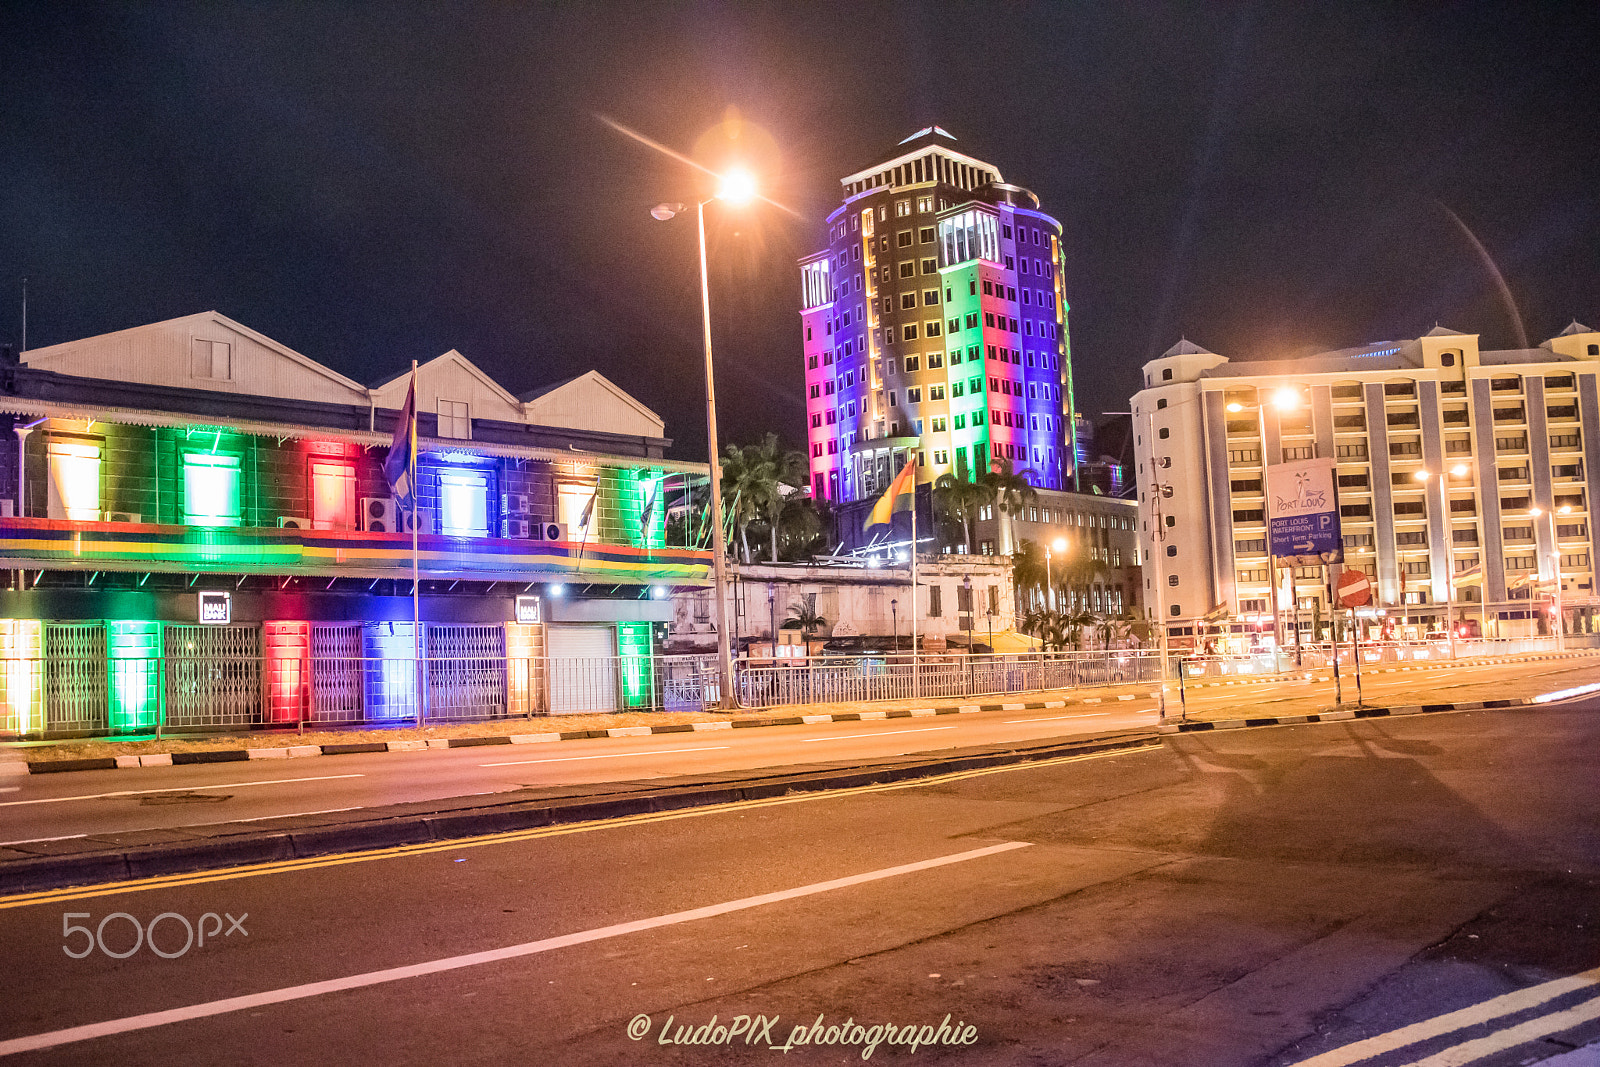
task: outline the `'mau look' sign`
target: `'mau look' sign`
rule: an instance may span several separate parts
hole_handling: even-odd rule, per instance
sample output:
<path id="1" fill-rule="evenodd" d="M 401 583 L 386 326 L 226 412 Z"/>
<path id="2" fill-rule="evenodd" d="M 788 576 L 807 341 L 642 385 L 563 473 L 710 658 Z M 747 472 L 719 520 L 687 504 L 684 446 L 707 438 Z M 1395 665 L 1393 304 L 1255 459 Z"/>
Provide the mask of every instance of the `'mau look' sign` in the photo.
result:
<path id="1" fill-rule="evenodd" d="M 1336 561 L 1342 557 L 1342 540 L 1334 482 L 1335 460 L 1329 458 L 1296 460 L 1266 467 L 1267 512 L 1270 548 L 1281 562 L 1304 566 Z"/>

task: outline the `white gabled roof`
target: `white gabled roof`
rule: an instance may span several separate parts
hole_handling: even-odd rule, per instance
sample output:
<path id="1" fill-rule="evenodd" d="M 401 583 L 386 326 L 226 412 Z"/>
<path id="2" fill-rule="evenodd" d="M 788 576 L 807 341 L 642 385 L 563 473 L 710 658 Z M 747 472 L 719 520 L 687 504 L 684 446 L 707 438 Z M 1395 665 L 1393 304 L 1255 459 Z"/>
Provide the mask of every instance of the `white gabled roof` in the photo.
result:
<path id="1" fill-rule="evenodd" d="M 662 437 L 666 427 L 660 416 L 597 371 L 592 371 L 541 390 L 523 394 L 523 404 L 528 420 L 537 424 L 639 436 Z"/>
<path id="2" fill-rule="evenodd" d="M 329 403 L 364 403 L 368 394 L 365 386 L 214 310 L 23 352 L 20 360 L 30 367 L 83 377 Z M 230 344 L 231 379 L 218 379 L 195 375 L 195 344 L 198 340 Z"/>

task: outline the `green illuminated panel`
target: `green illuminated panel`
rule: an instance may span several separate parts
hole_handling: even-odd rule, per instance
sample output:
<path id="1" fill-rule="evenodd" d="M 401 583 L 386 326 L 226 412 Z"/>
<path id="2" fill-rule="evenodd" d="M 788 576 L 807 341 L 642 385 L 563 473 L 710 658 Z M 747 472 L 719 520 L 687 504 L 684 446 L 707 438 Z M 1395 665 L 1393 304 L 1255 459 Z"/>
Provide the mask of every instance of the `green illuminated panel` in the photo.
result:
<path id="1" fill-rule="evenodd" d="M 107 642 L 110 728 L 117 731 L 151 729 L 157 725 L 160 713 L 160 703 L 158 690 L 161 640 L 160 622 L 114 621 L 107 623 Z"/>
<path id="2" fill-rule="evenodd" d="M 191 452 L 182 454 L 183 515 L 185 525 L 208 527 L 237 527 L 241 521 L 240 460 L 236 455 Z"/>
<path id="3" fill-rule="evenodd" d="M 602 538 L 610 542 L 646 548 L 660 548 L 665 546 L 665 516 L 664 473 L 659 469 L 629 469 L 607 468 L 600 473 L 601 514 L 604 520 L 601 532 Z M 647 507 L 650 511 L 647 528 L 644 520 Z"/>
<path id="4" fill-rule="evenodd" d="M 988 434 L 986 425 L 974 425 L 974 417 L 986 411 L 984 355 L 984 335 L 981 316 L 981 298 L 974 290 L 980 290 L 981 282 L 976 262 L 942 270 L 944 284 L 952 296 L 945 310 L 948 318 L 959 318 L 963 327 L 959 332 L 948 335 L 946 365 L 950 411 L 951 473 L 965 469 L 970 480 L 979 479 L 988 469 Z M 978 326 L 966 328 L 967 315 L 977 315 Z M 957 460 L 957 453 L 967 458 L 965 466 Z M 972 388 L 972 379 L 978 379 L 978 388 Z M 958 383 L 962 395 L 956 396 Z M 974 446 L 978 457 L 973 461 Z"/>
<path id="5" fill-rule="evenodd" d="M 625 622 L 617 624 L 617 648 L 621 663 L 623 703 L 625 707 L 650 706 L 653 697 L 652 644 L 652 625 L 647 622 Z"/>

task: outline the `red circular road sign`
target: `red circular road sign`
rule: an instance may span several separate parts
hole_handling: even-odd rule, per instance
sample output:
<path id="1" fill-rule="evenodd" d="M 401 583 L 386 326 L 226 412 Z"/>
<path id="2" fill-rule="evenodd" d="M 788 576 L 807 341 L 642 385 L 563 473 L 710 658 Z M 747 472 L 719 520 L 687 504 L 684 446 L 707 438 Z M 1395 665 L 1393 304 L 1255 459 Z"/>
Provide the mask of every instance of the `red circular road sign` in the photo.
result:
<path id="1" fill-rule="evenodd" d="M 1362 606 L 1370 602 L 1372 594 L 1371 580 L 1362 571 L 1346 568 L 1342 572 L 1337 584 L 1338 601 L 1341 606 L 1351 608 Z"/>

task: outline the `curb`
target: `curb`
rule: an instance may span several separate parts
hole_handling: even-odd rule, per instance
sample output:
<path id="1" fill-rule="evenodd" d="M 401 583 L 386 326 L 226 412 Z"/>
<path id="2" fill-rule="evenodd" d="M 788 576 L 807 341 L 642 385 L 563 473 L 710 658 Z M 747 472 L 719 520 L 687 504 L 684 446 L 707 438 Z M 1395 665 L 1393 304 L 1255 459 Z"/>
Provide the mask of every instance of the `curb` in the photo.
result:
<path id="1" fill-rule="evenodd" d="M 452 810 L 432 810 L 332 824 L 293 826 L 294 816 L 284 817 L 286 828 L 262 830 L 255 825 L 231 834 L 227 825 L 207 827 L 208 838 L 0 861 L 0 894 L 14 894 L 363 851 L 456 840 L 543 827 L 876 784 L 884 784 L 1066 756 L 1161 749 L 1162 741 L 1151 731 L 1029 746 L 989 746 L 943 757 L 864 766 L 837 765 L 814 771 L 777 770 L 772 774 L 708 780 L 679 785 L 647 783 L 637 792 L 529 800 Z"/>
<path id="2" fill-rule="evenodd" d="M 37 774 L 279 759 L 382 752 L 402 752 L 501 745 L 522 745 L 574 740 L 840 722 L 850 722 L 996 711 L 1042 710 L 1063 707 L 1070 703 L 1098 703 L 1107 698 L 1125 702 L 1140 698 L 1141 693 L 1122 696 L 981 704 L 808 715 L 792 715 L 751 719 L 718 720 L 675 724 L 496 736 L 290 746 L 183 753 L 166 753 L 27 762 L 13 760 L 0 763 L 0 773 Z M 1148 700 L 1158 695 L 1149 691 L 1142 696 Z"/>
<path id="3" fill-rule="evenodd" d="M 1501 699 L 1484 701 L 1388 707 L 1363 707 L 1312 714 L 1225 720 L 1212 720 L 1161 725 L 1157 727 L 1158 734 L 1167 735 L 1181 733 L 1328 722 L 1442 712 L 1453 712 L 1505 708 L 1534 705 L 1536 701 L 1524 699 Z"/>
<path id="4" fill-rule="evenodd" d="M 1559 653 L 1547 653 L 1525 656 L 1474 658 L 1390 666 L 1363 666 L 1363 672 L 1371 674 L 1439 670 L 1462 665 L 1482 666 L 1573 659 L 1600 654 L 1600 650 L 1590 649 Z M 1224 686 L 1253 685 L 1290 680 L 1313 681 L 1327 681 L 1332 679 L 1331 667 L 1325 666 L 1273 675 L 1214 681 L 1185 681 L 1188 688 L 1206 688 Z"/>

